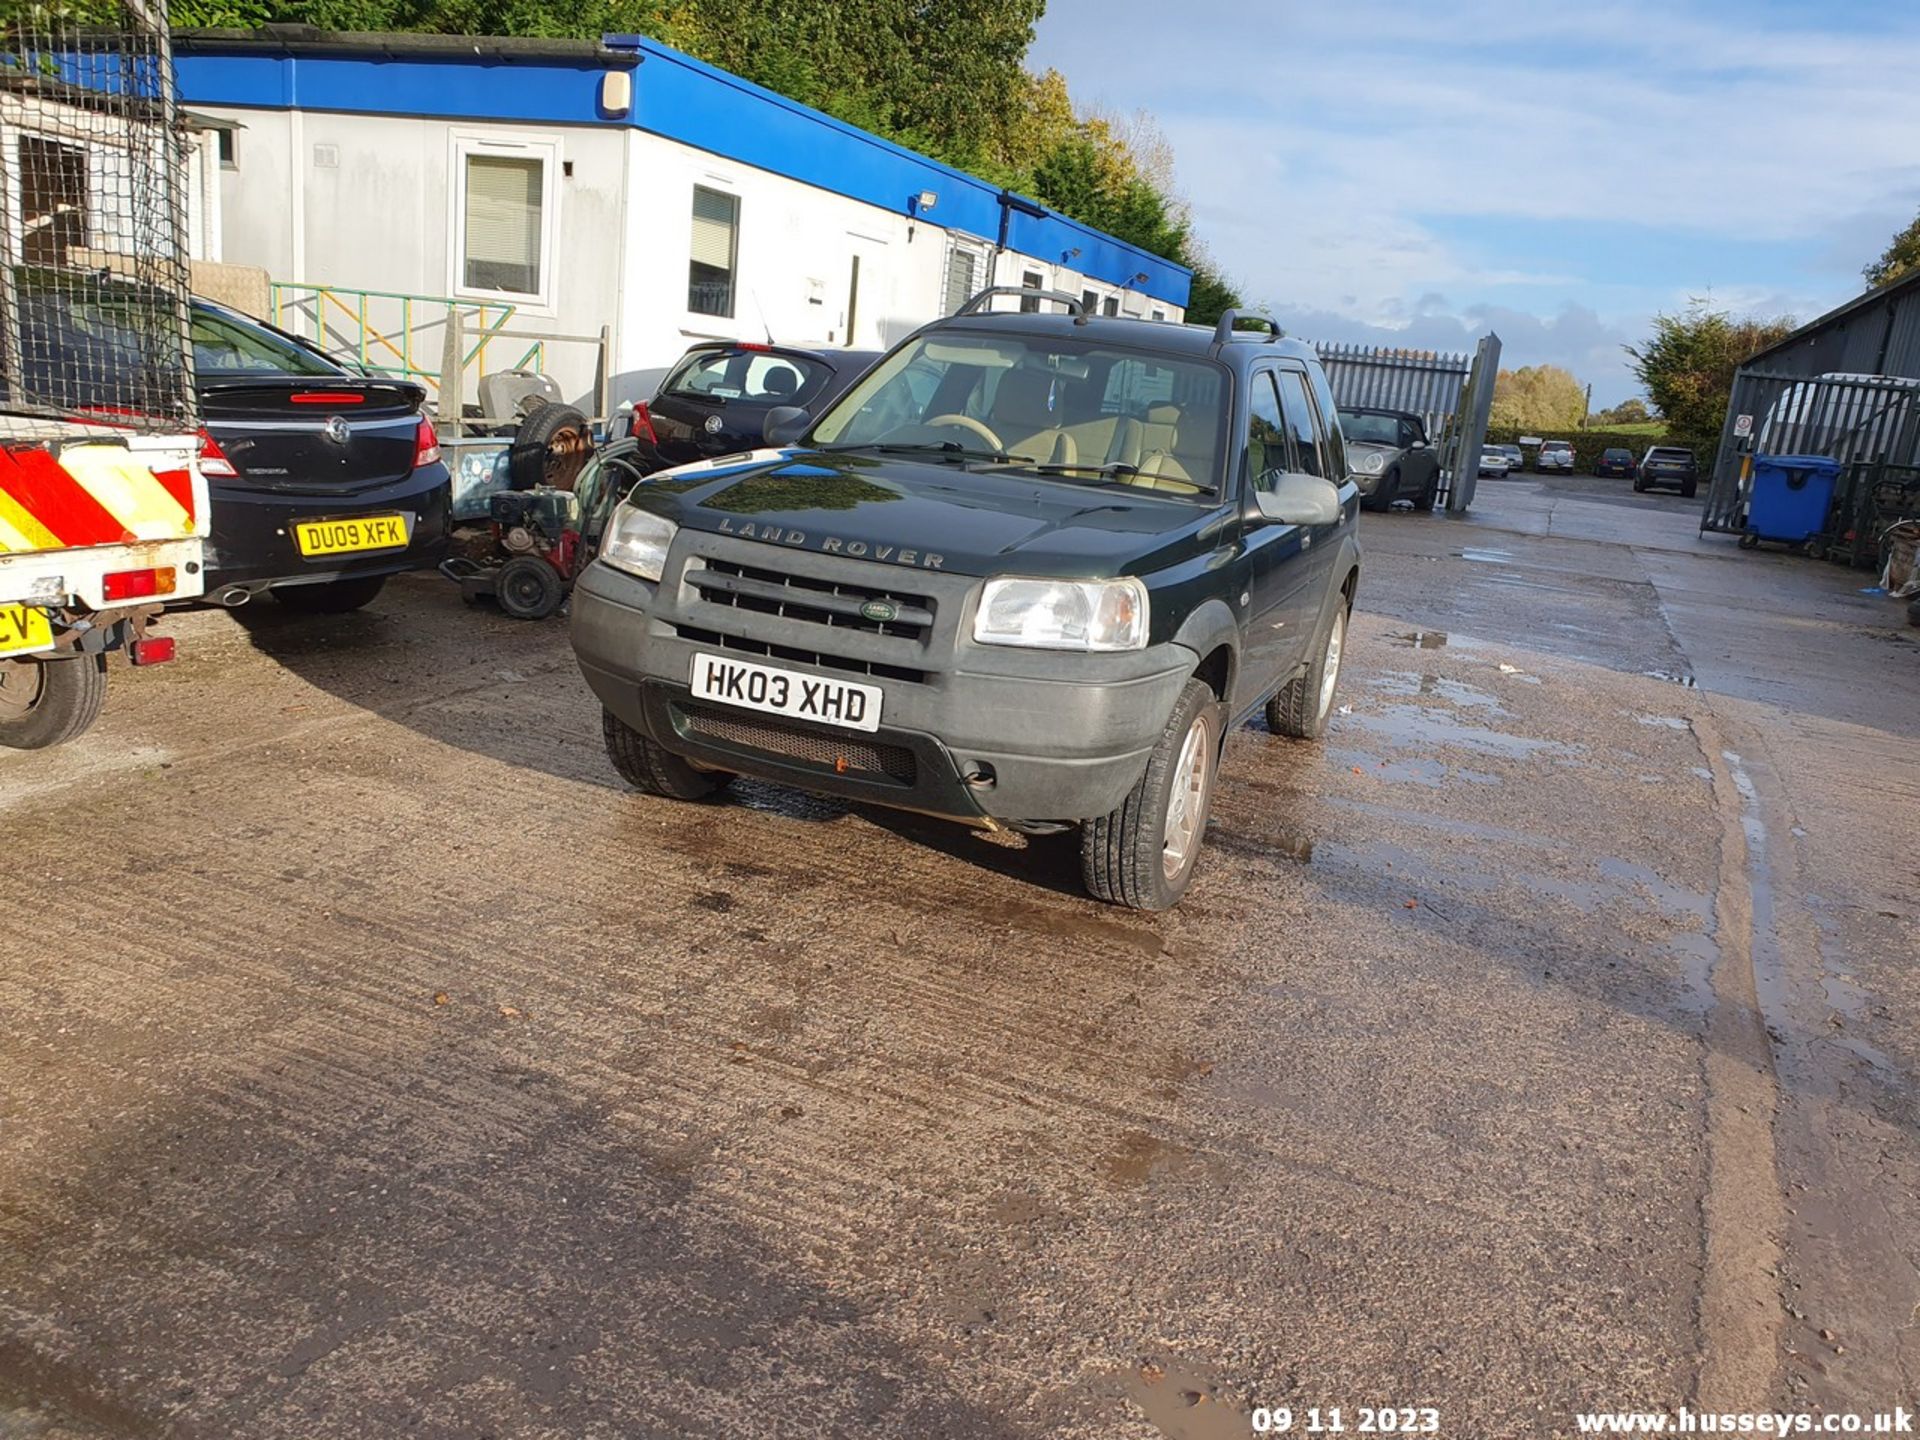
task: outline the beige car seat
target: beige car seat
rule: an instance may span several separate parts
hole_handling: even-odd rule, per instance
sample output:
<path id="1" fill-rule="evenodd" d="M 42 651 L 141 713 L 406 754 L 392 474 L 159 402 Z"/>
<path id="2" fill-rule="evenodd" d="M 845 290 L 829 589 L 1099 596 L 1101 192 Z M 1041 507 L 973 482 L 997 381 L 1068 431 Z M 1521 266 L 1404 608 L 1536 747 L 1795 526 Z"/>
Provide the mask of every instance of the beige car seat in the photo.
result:
<path id="1" fill-rule="evenodd" d="M 1015 367 L 1001 377 L 987 423 L 1008 452 L 1032 457 L 1041 463 L 1065 465 L 1077 464 L 1077 449 L 1072 438 L 1061 427 L 1055 403 L 1055 377 L 1041 370 Z"/>
<path id="2" fill-rule="evenodd" d="M 1171 403 L 1148 407 L 1144 417 L 1127 417 L 1116 431 L 1113 461 L 1138 468 L 1137 473 L 1121 477 L 1126 484 L 1184 494 L 1198 493 L 1201 489 L 1175 454 L 1179 436 L 1180 407 Z"/>

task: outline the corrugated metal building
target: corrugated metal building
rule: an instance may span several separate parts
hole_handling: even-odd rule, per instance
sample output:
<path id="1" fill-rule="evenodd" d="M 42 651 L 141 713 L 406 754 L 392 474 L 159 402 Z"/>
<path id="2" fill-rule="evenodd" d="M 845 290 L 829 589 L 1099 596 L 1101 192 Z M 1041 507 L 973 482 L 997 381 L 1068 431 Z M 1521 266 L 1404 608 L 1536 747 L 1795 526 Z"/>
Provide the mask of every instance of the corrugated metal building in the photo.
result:
<path id="1" fill-rule="evenodd" d="M 1918 271 L 1857 297 L 1820 317 L 1753 357 L 1743 368 L 1810 377 L 1831 373 L 1889 375 L 1920 379 L 1920 275 Z"/>

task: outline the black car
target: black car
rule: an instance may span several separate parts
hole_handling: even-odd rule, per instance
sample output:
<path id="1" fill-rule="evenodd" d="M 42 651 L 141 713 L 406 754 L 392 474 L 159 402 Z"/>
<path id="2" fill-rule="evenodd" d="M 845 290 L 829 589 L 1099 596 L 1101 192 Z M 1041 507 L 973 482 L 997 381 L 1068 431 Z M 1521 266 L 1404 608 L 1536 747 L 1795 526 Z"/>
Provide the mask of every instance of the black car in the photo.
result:
<path id="1" fill-rule="evenodd" d="M 990 827 L 1046 834 L 1079 826 L 1083 882 L 1096 897 L 1143 909 L 1176 904 L 1192 877 L 1226 734 L 1256 713 L 1279 735 L 1318 738 L 1329 723 L 1359 568 L 1357 501 L 1333 398 L 1313 349 L 1267 330 L 1236 333 L 1232 311 L 1214 328 L 1092 316 L 1070 295 L 994 289 L 910 336 L 819 417 L 775 409 L 765 435 L 779 453 L 702 461 L 648 478 L 620 506 L 574 594 L 571 636 L 584 675 L 602 703 L 605 742 L 614 768 L 644 792 L 688 801 L 711 797 L 738 773 Z M 986 313 L 1001 294 L 1064 305 L 1067 313 Z"/>
<path id="2" fill-rule="evenodd" d="M 692 346 L 668 373 L 651 400 L 633 407 L 628 433 L 643 443 L 643 459 L 656 469 L 760 447 L 765 416 L 776 407 L 798 406 L 815 414 L 847 389 L 883 352 L 862 350 L 800 348 L 757 343 L 711 342 Z"/>
<path id="3" fill-rule="evenodd" d="M 371 601 L 392 572 L 436 564 L 446 555 L 451 486 L 419 384 L 358 374 L 305 341 L 222 306 L 195 298 L 189 314 L 201 432 L 201 466 L 209 489 L 210 533 L 204 547 L 206 600 L 235 606 L 269 589 L 294 609 L 343 612 Z M 153 291 L 109 278 L 37 283 L 20 294 L 22 400 L 59 397 L 65 405 L 110 415 L 130 409 L 164 413 L 163 381 L 143 362 L 159 329 L 178 333 L 170 302 Z"/>
<path id="4" fill-rule="evenodd" d="M 1598 477 L 1622 477 L 1631 479 L 1637 474 L 1637 468 L 1631 451 L 1618 447 L 1605 448 L 1591 472 Z"/>
<path id="5" fill-rule="evenodd" d="M 437 565 L 446 555 L 451 509 L 450 483 L 431 421 L 424 413 L 425 390 L 413 382 L 358 374 L 294 337 L 224 307 L 195 300 L 191 320 L 198 392 L 205 431 L 202 460 L 212 506 L 205 595 L 217 604 L 238 605 L 267 591 L 293 609 L 329 612 L 352 610 L 372 601 L 392 573 Z"/>
<path id="6" fill-rule="evenodd" d="M 1683 447 L 1660 446 L 1649 448 L 1641 459 L 1633 488 L 1639 492 L 1645 492 L 1657 485 L 1673 485 L 1684 498 L 1696 495 L 1699 468 L 1694 451 Z"/>

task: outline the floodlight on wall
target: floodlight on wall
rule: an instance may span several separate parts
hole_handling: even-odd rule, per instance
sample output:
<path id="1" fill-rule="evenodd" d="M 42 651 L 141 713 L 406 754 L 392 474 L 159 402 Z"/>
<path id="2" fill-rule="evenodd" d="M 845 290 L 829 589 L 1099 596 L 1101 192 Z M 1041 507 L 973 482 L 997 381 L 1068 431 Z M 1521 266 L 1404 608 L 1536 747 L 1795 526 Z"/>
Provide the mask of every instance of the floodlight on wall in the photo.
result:
<path id="1" fill-rule="evenodd" d="M 929 190 L 923 190 L 914 197 L 914 206 L 917 213 L 923 214 L 934 209 L 937 203 L 937 194 Z"/>
<path id="2" fill-rule="evenodd" d="M 1149 275 L 1145 272 L 1138 272 L 1131 277 L 1127 283 L 1130 286 L 1144 285 L 1149 279 Z"/>
<path id="3" fill-rule="evenodd" d="M 1063 264 L 1068 263 L 1082 254 L 1082 249 L 1079 247 L 1072 247 L 1062 253 L 1061 260 Z"/>
<path id="4" fill-rule="evenodd" d="M 626 115 L 631 110 L 633 85 L 631 72 L 623 70 L 605 72 L 601 79 L 599 100 L 602 113 L 612 119 Z"/>

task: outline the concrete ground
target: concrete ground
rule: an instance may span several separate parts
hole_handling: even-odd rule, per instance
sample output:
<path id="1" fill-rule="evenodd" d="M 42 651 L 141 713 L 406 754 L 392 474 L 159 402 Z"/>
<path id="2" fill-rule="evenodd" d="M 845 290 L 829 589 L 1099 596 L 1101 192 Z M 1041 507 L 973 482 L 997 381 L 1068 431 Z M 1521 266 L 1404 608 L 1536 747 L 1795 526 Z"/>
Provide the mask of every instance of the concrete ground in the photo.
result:
<path id="1" fill-rule="evenodd" d="M 1307 748 L 1250 728 L 1233 737 L 1200 878 L 1181 910 L 1145 918 L 1082 899 L 1070 843 L 1009 841 L 746 784 L 731 804 L 692 808 L 635 797 L 610 771 L 560 624 L 518 625 L 423 576 L 344 619 L 200 613 L 179 620 L 180 663 L 117 677 L 103 724 L 63 752 L 0 756 L 0 817 L 15 904 L 0 990 L 0 1437 L 1239 1436 L 1255 1406 L 1432 1406 L 1445 1437 L 1566 1435 L 1582 1409 L 1886 1409 L 1920 1400 L 1920 634 L 1857 573 L 1697 538 L 1694 505 L 1607 482 L 1484 481 L 1471 517 L 1369 516 L 1357 633 L 1331 738 Z"/>

